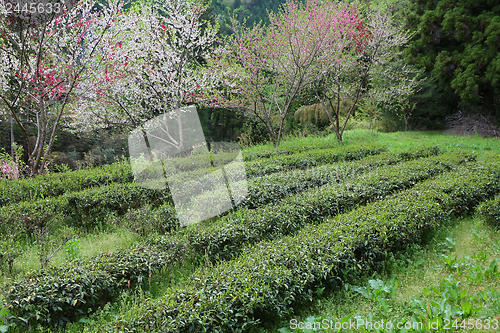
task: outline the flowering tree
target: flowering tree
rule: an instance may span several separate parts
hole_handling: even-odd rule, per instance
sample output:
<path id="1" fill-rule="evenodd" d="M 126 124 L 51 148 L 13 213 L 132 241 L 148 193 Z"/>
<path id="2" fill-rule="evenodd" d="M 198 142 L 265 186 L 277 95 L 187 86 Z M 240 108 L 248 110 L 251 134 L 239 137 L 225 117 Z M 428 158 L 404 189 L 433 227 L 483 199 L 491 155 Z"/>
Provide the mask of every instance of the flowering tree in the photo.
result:
<path id="1" fill-rule="evenodd" d="M 23 150 L 22 146 L 18 146 L 18 145 L 14 143 L 11 148 L 13 152 L 10 155 L 5 152 L 3 148 L 0 151 L 0 179 L 16 179 L 22 177 L 24 172 L 27 167 L 22 160 Z"/>
<path id="2" fill-rule="evenodd" d="M 43 173 L 46 164 L 45 160 L 49 155 L 56 136 L 56 131 L 67 108 L 78 99 L 76 89 L 83 78 L 89 61 L 96 51 L 113 19 L 124 3 L 110 3 L 96 11 L 93 0 L 79 0 L 75 2 L 40 2 L 32 4 L 17 0 L 15 1 L 5 0 L 0 5 L 0 99 L 24 134 L 27 144 L 30 171 L 32 175 Z M 30 136 L 29 126 L 36 126 L 36 135 L 33 141 Z"/>
<path id="3" fill-rule="evenodd" d="M 359 103 L 367 99 L 381 103 L 398 103 L 414 92 L 417 88 L 419 80 L 415 71 L 399 61 L 400 48 L 406 44 L 411 37 L 409 33 L 396 26 L 392 21 L 390 15 L 376 11 L 371 14 L 366 23 L 360 17 L 359 11 L 351 8 L 346 14 L 340 27 L 334 27 L 332 43 L 318 59 L 316 70 L 318 79 L 311 84 L 312 91 L 328 116 L 338 141 L 342 142 L 342 136 L 348 121 Z M 342 100 L 348 102 L 349 106 L 342 124 L 340 108 Z"/>
<path id="4" fill-rule="evenodd" d="M 272 71 L 272 63 L 276 62 L 278 51 L 266 36 L 266 28 L 260 23 L 255 25 L 250 29 L 246 29 L 245 25 L 241 26 L 233 19 L 233 27 L 236 33 L 226 41 L 228 48 L 226 52 L 217 56 L 210 65 L 224 75 L 225 93 L 220 99 L 226 107 L 243 109 L 263 123 L 266 127 L 276 147 L 277 141 L 277 135 L 273 125 L 274 109 L 272 98 L 277 89 L 278 83 L 276 79 L 276 73 Z"/>
<path id="5" fill-rule="evenodd" d="M 217 26 L 208 19 L 208 4 L 192 0 L 164 0 L 148 5 L 138 3 L 127 12 L 117 18 L 116 25 L 110 29 L 99 53 L 94 56 L 93 77 L 82 90 L 87 98 L 78 106 L 75 123 L 78 127 L 88 129 L 99 127 L 118 126 L 131 129 L 138 127 L 154 117 L 166 113 L 177 120 L 177 138 L 171 135 L 168 127 L 164 128 L 169 134 L 162 138 L 182 152 L 184 146 L 184 135 L 182 127 L 181 107 L 190 103 L 203 101 L 205 93 L 215 88 L 218 81 L 216 72 L 203 70 L 203 62 L 214 53 L 217 31 Z"/>
<path id="6" fill-rule="evenodd" d="M 250 29 L 233 21 L 233 27 L 236 33 L 229 41 L 230 46 L 228 55 L 224 60 L 224 67 L 233 88 L 230 97 L 232 105 L 245 109 L 266 125 L 275 146 L 280 144 L 285 119 L 289 112 L 292 103 L 304 87 L 312 83 L 316 78 L 317 74 L 315 70 L 317 62 L 331 42 L 331 30 L 328 26 L 338 26 L 341 22 L 340 17 L 344 12 L 337 9 L 334 4 L 325 5 L 316 1 L 309 1 L 305 4 L 299 4 L 294 1 L 288 1 L 278 14 L 269 13 L 270 25 L 266 27 L 257 25 Z M 276 129 L 273 123 L 275 119 L 279 121 Z"/>

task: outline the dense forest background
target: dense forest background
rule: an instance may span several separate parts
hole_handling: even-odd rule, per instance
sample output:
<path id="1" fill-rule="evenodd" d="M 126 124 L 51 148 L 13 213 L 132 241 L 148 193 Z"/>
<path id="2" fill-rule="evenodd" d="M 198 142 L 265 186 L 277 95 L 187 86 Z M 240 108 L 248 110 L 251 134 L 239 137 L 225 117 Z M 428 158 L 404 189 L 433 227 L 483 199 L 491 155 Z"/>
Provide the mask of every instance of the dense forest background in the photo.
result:
<path id="1" fill-rule="evenodd" d="M 380 2 L 361 1 L 366 11 L 375 6 L 384 6 L 391 10 L 400 23 L 413 32 L 414 36 L 405 51 L 405 57 L 408 63 L 424 71 L 425 77 L 421 90 L 410 99 L 414 107 L 406 125 L 415 130 L 429 130 L 444 129 L 451 124 L 467 127 L 465 123 L 480 120 L 475 126 L 484 126 L 495 129 L 500 122 L 500 2 L 493 0 L 388 0 Z M 83 134 L 68 133 L 63 126 L 59 132 L 54 155 L 53 165 L 64 163 L 73 168 L 109 163 L 127 154 L 126 134 L 116 132 L 112 129 Z M 256 122 L 246 118 L 234 111 L 214 108 L 202 108 L 199 112 L 207 141 L 239 141 L 244 144 L 256 143 L 266 139 L 265 130 Z M 284 0 L 213 0 L 212 5 L 214 18 L 219 21 L 221 34 L 231 34 L 229 19 L 233 16 L 250 26 L 258 22 L 268 23 L 268 11 L 278 12 Z M 323 117 L 317 115 L 317 109 L 296 105 L 295 117 L 289 117 L 286 128 L 287 134 L 302 133 L 312 134 L 329 131 Z M 381 110 L 376 120 L 379 130 L 390 131 L 403 129 L 402 119 L 390 110 Z M 6 118 L 0 121 L 0 146 L 9 151 L 11 136 L 21 138 L 20 130 Z M 367 123 L 359 111 L 351 126 L 374 126 L 373 118 Z"/>

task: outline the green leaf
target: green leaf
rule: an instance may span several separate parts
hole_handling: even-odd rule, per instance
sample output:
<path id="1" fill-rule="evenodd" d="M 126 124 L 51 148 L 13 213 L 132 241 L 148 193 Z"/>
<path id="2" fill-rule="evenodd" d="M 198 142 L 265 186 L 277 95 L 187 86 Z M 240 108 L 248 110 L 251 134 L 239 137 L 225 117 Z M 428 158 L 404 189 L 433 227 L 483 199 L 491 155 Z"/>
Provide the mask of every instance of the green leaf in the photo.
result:
<path id="1" fill-rule="evenodd" d="M 292 333 L 292 332 L 289 328 L 285 327 L 283 328 L 278 329 L 278 332 L 283 333 Z"/>
<path id="2" fill-rule="evenodd" d="M 472 311 L 472 307 L 470 303 L 467 300 L 463 302 L 461 306 L 461 310 L 464 312 L 464 316 L 467 317 L 469 317 L 470 316 Z"/>

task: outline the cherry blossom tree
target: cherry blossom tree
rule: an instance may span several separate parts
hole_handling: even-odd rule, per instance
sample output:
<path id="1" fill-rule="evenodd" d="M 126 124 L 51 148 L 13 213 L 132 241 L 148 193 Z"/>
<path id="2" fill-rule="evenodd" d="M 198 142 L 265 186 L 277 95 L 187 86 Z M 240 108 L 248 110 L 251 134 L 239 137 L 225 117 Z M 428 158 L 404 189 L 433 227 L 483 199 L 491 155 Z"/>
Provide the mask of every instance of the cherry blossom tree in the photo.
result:
<path id="1" fill-rule="evenodd" d="M 275 146 L 280 144 L 286 118 L 289 113 L 291 105 L 304 85 L 311 81 L 312 67 L 316 58 L 321 52 L 323 45 L 321 12 L 315 2 L 309 2 L 303 5 L 293 1 L 288 1 L 279 13 L 269 13 L 270 23 L 268 27 L 258 24 L 251 28 L 246 28 L 244 24 L 240 25 L 237 20 L 232 20 L 235 33 L 228 41 L 230 45 L 228 55 L 224 60 L 225 73 L 229 74 L 229 80 L 231 84 L 230 104 L 243 109 L 261 121 L 266 127 Z M 274 124 L 276 118 L 278 122 L 277 128 Z"/>
<path id="2" fill-rule="evenodd" d="M 229 74 L 229 81 L 235 89 L 231 90 L 230 99 L 233 106 L 242 108 L 265 124 L 276 147 L 280 143 L 286 118 L 293 102 L 306 87 L 315 85 L 318 79 L 325 76 L 325 68 L 329 68 L 331 61 L 338 58 L 343 49 L 360 43 L 363 34 L 362 21 L 359 17 L 359 13 L 352 5 L 342 5 L 335 2 L 321 2 L 312 0 L 302 4 L 289 0 L 278 14 L 270 13 L 270 24 L 267 28 L 259 24 L 250 29 L 233 20 L 234 36 L 229 40 L 230 48 L 228 55 L 224 60 L 225 73 Z"/>
<path id="3" fill-rule="evenodd" d="M 196 102 L 203 102 L 207 92 L 217 88 L 218 76 L 216 72 L 203 69 L 205 60 L 217 52 L 215 46 L 218 28 L 209 18 L 209 8 L 207 3 L 191 0 L 164 0 L 148 4 L 138 3 L 127 12 L 117 18 L 117 23 L 108 33 L 107 40 L 102 45 L 101 51 L 94 58 L 93 77 L 82 90 L 87 98 L 76 109 L 75 125 L 87 129 L 112 126 L 130 129 L 139 127 L 154 117 L 166 113 L 177 119 L 178 129 L 178 137 L 168 136 L 168 143 L 177 147 L 179 151 L 183 150 L 184 142 L 181 113 L 185 105 Z"/>
<path id="4" fill-rule="evenodd" d="M 0 99 L 23 133 L 26 140 L 30 171 L 32 175 L 43 173 L 56 136 L 56 131 L 69 107 L 78 99 L 76 89 L 84 77 L 89 61 L 95 53 L 107 30 L 113 23 L 113 19 L 123 6 L 123 1 L 110 2 L 105 6 L 99 3 L 99 8 L 95 7 L 96 3 L 91 0 L 83 0 L 63 2 L 43 1 L 35 2 L 33 6 L 22 0 L 11 1 L 5 0 L 0 5 Z M 32 138 L 29 131 L 34 125 L 37 134 Z"/>
<path id="5" fill-rule="evenodd" d="M 333 34 L 332 47 L 326 48 L 320 58 L 316 67 L 317 79 L 311 85 L 312 91 L 328 116 L 338 141 L 341 142 L 346 125 L 359 103 L 368 99 L 376 103 L 393 103 L 398 104 L 418 89 L 419 79 L 418 73 L 412 68 L 404 64 L 400 59 L 401 49 L 411 39 L 411 34 L 395 25 L 391 18 L 390 14 L 377 11 L 372 11 L 365 23 L 356 9 L 350 9 L 350 15 L 341 26 L 350 27 Z M 348 106 L 345 118 L 341 123 L 341 102 L 346 102 Z"/>

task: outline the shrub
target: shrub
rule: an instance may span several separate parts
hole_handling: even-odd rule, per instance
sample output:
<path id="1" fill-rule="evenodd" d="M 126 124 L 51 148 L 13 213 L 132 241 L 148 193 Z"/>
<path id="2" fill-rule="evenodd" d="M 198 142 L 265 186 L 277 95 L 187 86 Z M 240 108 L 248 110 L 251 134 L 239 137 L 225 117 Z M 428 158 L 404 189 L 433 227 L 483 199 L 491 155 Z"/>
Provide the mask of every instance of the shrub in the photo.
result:
<path id="1" fill-rule="evenodd" d="M 92 228 L 103 222 L 107 214 L 123 214 L 132 208 L 136 208 L 146 204 L 157 206 L 171 201 L 168 190 L 155 190 L 147 189 L 131 184 L 124 184 L 117 183 L 109 185 L 72 192 L 54 198 L 42 199 L 31 202 L 26 201 L 0 208 L 0 236 L 17 235 L 31 237 L 30 225 L 38 224 L 42 221 L 53 231 L 56 226 L 67 225 L 87 229 Z"/>
<path id="2" fill-rule="evenodd" d="M 253 151 L 243 150 L 243 156 L 246 162 L 252 161 L 257 159 L 288 155 L 305 152 L 307 151 L 321 149 L 327 149 L 339 147 L 339 144 L 335 141 L 324 141 L 326 142 L 317 143 L 313 145 L 292 145 L 286 146 L 286 142 L 275 148 L 269 148 L 261 149 L 257 151 Z"/>
<path id="3" fill-rule="evenodd" d="M 7 304 L 9 320 L 32 330 L 37 324 L 48 325 L 61 325 L 105 304 L 109 300 L 116 295 L 117 291 L 145 281 L 150 274 L 175 258 L 182 257 L 182 252 L 169 248 L 149 247 L 143 244 L 111 254 L 105 254 L 94 256 L 90 261 L 71 261 L 66 265 L 57 267 L 51 266 L 43 270 L 27 273 L 26 277 L 11 284 L 8 288 L 9 292 L 3 300 Z"/>
<path id="4" fill-rule="evenodd" d="M 128 229 L 142 236 L 146 236 L 154 234 L 158 234 L 162 235 L 176 229 L 180 226 L 174 207 L 170 203 L 165 203 L 156 208 L 149 205 L 146 205 L 137 209 L 130 209 L 123 215 L 114 217 L 111 221 L 112 224 L 118 225 Z"/>
<path id="5" fill-rule="evenodd" d="M 97 168 L 90 170 L 80 170 L 39 176 L 33 179 L 19 179 L 7 181 L 0 181 L 0 206 L 8 205 L 27 200 L 36 200 L 59 196 L 65 193 L 73 191 L 79 191 L 90 187 L 106 185 L 113 183 L 127 183 L 133 181 L 133 176 L 129 164 L 122 162 Z"/>
<path id="6" fill-rule="evenodd" d="M 500 226 L 500 196 L 498 196 L 485 202 L 480 205 L 478 209 L 479 214 L 481 214 L 485 219 L 488 223 L 490 223 L 495 226 L 498 227 Z"/>
<path id="7" fill-rule="evenodd" d="M 67 200 L 67 204 L 63 209 L 64 214 L 70 225 L 77 227 L 82 227 L 86 228 L 93 227 L 98 223 L 103 222 L 105 218 L 108 214 L 115 213 L 121 216 L 130 209 L 137 208 L 147 204 L 154 206 L 158 206 L 172 201 L 168 190 L 156 190 L 148 189 L 132 184 L 113 184 L 103 187 L 90 189 L 78 192 L 72 192 L 63 196 Z"/>
<path id="8" fill-rule="evenodd" d="M 177 254 L 182 252 L 184 258 L 188 257 L 192 258 L 207 253 L 212 256 L 229 257 L 237 255 L 245 244 L 254 243 L 263 239 L 271 239 L 296 232 L 307 223 L 319 223 L 324 216 L 335 215 L 371 200 L 377 200 L 397 190 L 412 186 L 418 181 L 443 172 L 469 159 L 468 155 L 451 153 L 438 157 L 433 157 L 423 161 L 407 162 L 403 165 L 386 167 L 352 180 L 342 185 L 329 185 L 291 197 L 283 202 L 253 210 L 244 209 L 231 213 L 220 221 L 208 225 L 200 224 L 195 227 L 165 236 L 152 238 L 143 246 L 145 251 L 152 251 L 151 258 L 165 251 L 160 260 L 148 261 L 156 270 L 181 258 Z M 63 286 L 49 296 L 45 295 L 43 301 L 35 296 L 39 291 L 51 288 L 52 284 L 60 285 L 56 277 L 44 277 L 45 274 L 53 274 L 52 271 L 36 273 L 41 277 L 37 280 L 32 280 L 30 276 L 21 278 L 4 291 L 4 299 L 22 299 L 22 306 L 12 302 L 6 305 L 13 316 L 12 320 L 18 323 L 24 323 L 19 318 L 29 318 L 29 324 L 34 324 L 38 320 L 30 314 L 25 313 L 29 308 L 31 312 L 44 313 L 40 323 L 53 324 L 69 318 L 61 318 L 65 312 L 55 311 L 42 312 L 47 308 L 81 309 L 86 306 L 79 293 L 98 300 L 100 294 L 109 293 L 108 285 L 102 286 L 89 284 L 76 291 L 70 287 L 80 282 L 68 279 L 65 274 Z M 120 252 L 117 256 L 131 265 L 124 272 L 124 279 L 139 280 L 138 275 L 130 275 L 126 272 L 142 271 L 142 267 L 134 267 L 138 261 L 126 259 L 126 255 Z M 106 273 L 99 270 L 101 266 L 90 269 L 87 278 L 93 280 L 92 273 L 101 276 Z M 115 283 L 113 293 L 123 287 Z M 68 264 L 67 269 L 74 270 L 73 264 Z M 90 265 L 97 260 L 93 259 L 84 265 Z M 109 254 L 109 261 L 112 262 L 114 254 Z M 76 299 L 79 306 L 71 305 Z M 23 286 L 23 292 L 19 286 Z"/>
<path id="9" fill-rule="evenodd" d="M 19 199 L 31 196 L 33 200 L 40 197 L 43 198 L 31 202 L 27 201 L 0 207 L 0 235 L 23 233 L 29 235 L 28 231 L 21 223 L 25 216 L 33 220 L 48 219 L 52 221 L 54 225 L 65 224 L 77 227 L 91 228 L 102 222 L 108 214 L 115 214 L 122 215 L 130 209 L 139 208 L 147 203 L 154 206 L 172 202 L 169 190 L 156 190 L 148 189 L 126 182 L 131 180 L 129 166 L 123 163 L 99 168 L 92 170 L 69 172 L 67 180 L 62 175 L 41 176 L 35 179 L 32 185 L 27 179 L 26 183 L 17 181 L 12 183 L 12 188 L 20 190 L 18 195 L 12 190 L 3 196 L 13 201 L 15 196 Z M 252 162 L 255 170 L 257 163 L 261 166 L 265 163 L 268 167 L 259 171 L 261 175 L 282 169 L 286 170 L 310 164 L 318 165 L 328 163 L 332 160 L 343 159 L 360 159 L 366 154 L 370 155 L 380 152 L 380 148 L 365 148 L 357 146 L 338 149 L 316 151 L 318 156 L 306 158 L 302 157 L 302 164 L 294 162 L 293 157 L 288 155 L 288 159 L 276 162 L 271 159 L 262 162 Z M 185 173 L 175 176 L 175 180 L 184 184 L 183 189 L 195 188 L 193 184 L 200 185 L 200 181 L 192 180 L 196 175 Z M 210 189 L 214 186 L 209 182 L 201 182 L 201 187 Z M 84 188 L 83 190 L 69 191 L 73 188 Z M 29 191 L 41 191 L 39 195 Z M 174 208 L 168 209 L 173 213 Z M 111 182 L 121 180 L 115 184 Z M 172 220 L 171 216 L 166 220 Z M 64 195 L 58 196 L 66 191 Z"/>
<path id="10" fill-rule="evenodd" d="M 291 305 L 306 299 L 312 300 L 312 286 L 322 283 L 342 283 L 343 270 L 368 270 L 378 261 L 383 260 L 383 253 L 405 247 L 410 244 L 421 241 L 427 231 L 443 225 L 450 217 L 472 209 L 480 200 L 500 191 L 500 165 L 465 167 L 427 181 L 397 195 L 325 221 L 319 225 L 309 225 L 294 235 L 271 241 L 264 241 L 245 249 L 237 259 L 219 263 L 215 268 L 198 270 L 184 287 L 171 288 L 160 298 L 148 301 L 118 317 L 108 327 L 94 327 L 95 330 L 111 332 L 119 331 L 134 332 L 152 331 L 171 332 L 204 331 L 217 332 L 244 331 L 258 324 L 261 316 L 282 316 L 290 314 L 293 309 Z"/>

